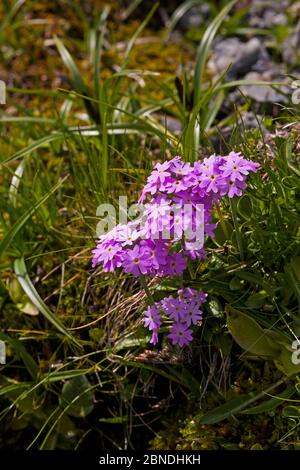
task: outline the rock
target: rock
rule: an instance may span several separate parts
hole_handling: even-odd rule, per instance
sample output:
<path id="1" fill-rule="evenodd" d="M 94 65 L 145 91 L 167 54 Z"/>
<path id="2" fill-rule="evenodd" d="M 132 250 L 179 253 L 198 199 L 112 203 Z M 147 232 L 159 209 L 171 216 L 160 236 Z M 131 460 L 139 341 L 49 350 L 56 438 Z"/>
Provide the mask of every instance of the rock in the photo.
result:
<path id="1" fill-rule="evenodd" d="M 262 131 L 264 135 L 268 133 L 267 129 L 262 125 L 262 116 L 258 114 L 256 115 L 251 111 L 245 111 L 240 114 L 238 122 L 234 125 L 228 126 L 222 129 L 222 134 L 214 134 L 211 139 L 214 149 L 217 153 L 226 154 L 228 150 L 228 142 L 234 143 L 236 139 L 239 142 L 239 136 L 246 130 L 254 129 L 258 128 Z"/>
<path id="2" fill-rule="evenodd" d="M 300 45 L 300 21 L 299 21 L 294 29 L 284 42 L 283 44 L 282 51 L 282 55 L 284 62 L 288 64 L 288 65 L 295 66 L 300 65 L 300 55 L 299 51 Z"/>
<path id="3" fill-rule="evenodd" d="M 261 73 L 257 72 L 250 72 L 245 76 L 245 80 L 258 81 L 263 81 L 275 83 L 281 82 L 285 82 L 287 85 L 276 86 L 277 90 L 273 88 L 269 85 L 243 85 L 240 87 L 241 91 L 244 95 L 249 97 L 260 103 L 287 103 L 288 99 L 283 95 L 286 94 L 291 93 L 290 83 L 283 74 L 280 74 L 276 68 L 274 63 L 274 68 Z"/>
<path id="4" fill-rule="evenodd" d="M 241 77 L 251 70 L 256 63 L 260 60 L 269 60 L 269 56 L 261 40 L 257 38 L 252 38 L 247 42 L 243 42 L 236 38 L 229 38 L 220 41 L 215 45 L 213 54 L 208 64 L 209 67 L 214 74 L 221 73 L 231 64 L 227 74 L 228 79 L 233 79 Z"/>
<path id="5" fill-rule="evenodd" d="M 186 31 L 191 28 L 196 28 L 200 26 L 207 20 L 210 15 L 210 6 L 206 3 L 200 5 L 195 6 L 188 10 L 180 19 L 177 24 L 176 28 L 181 30 Z"/>
<path id="6" fill-rule="evenodd" d="M 268 29 L 273 26 L 282 25 L 288 25 L 288 16 L 284 13 L 289 6 L 290 3 L 289 0 L 276 0 L 278 1 L 270 0 L 266 1 L 262 0 L 255 0 L 253 4 L 249 11 L 249 17 L 248 22 L 250 27 L 265 29 Z"/>
<path id="7" fill-rule="evenodd" d="M 167 130 L 171 132 L 176 135 L 180 134 L 182 131 L 183 126 L 182 125 L 181 121 L 174 117 L 167 115 L 152 115 L 158 118 L 161 125 L 166 126 Z"/>

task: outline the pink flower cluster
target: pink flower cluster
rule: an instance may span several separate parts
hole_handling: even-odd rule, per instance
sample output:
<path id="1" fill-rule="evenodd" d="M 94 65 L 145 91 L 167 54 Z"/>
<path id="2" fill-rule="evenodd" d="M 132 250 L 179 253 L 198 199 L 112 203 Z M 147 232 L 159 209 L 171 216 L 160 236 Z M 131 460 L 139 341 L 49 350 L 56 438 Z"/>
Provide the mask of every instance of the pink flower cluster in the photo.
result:
<path id="1" fill-rule="evenodd" d="M 205 258 L 206 253 L 203 247 L 205 237 L 213 237 L 216 225 L 212 221 L 212 208 L 223 197 L 241 196 L 246 186 L 246 180 L 250 172 L 255 172 L 260 165 L 246 159 L 239 153 L 232 152 L 227 156 L 211 156 L 194 164 L 186 163 L 178 156 L 161 164 L 156 164 L 144 187 L 139 201 L 144 209 L 142 216 L 126 224 L 119 224 L 108 233 L 101 236 L 93 254 L 92 267 L 101 264 L 107 273 L 119 268 L 137 277 L 145 275 L 164 277 L 182 276 L 189 259 Z M 179 291 L 177 298 L 170 296 L 148 307 L 144 314 L 144 324 L 152 332 L 151 343 L 156 345 L 161 326 L 165 321 L 170 327 L 169 338 L 173 345 L 186 346 L 192 339 L 192 327 L 202 319 L 201 305 L 205 302 L 207 294 L 187 288 Z M 199 244 L 199 232 L 204 235 Z M 186 213 L 186 207 L 193 209 Z M 199 218 L 199 206 L 202 212 Z"/>
<path id="2" fill-rule="evenodd" d="M 207 294 L 205 293 L 188 288 L 177 290 L 178 297 L 168 296 L 153 305 L 149 306 L 144 313 L 144 324 L 152 333 L 150 343 L 155 345 L 158 341 L 158 334 L 164 319 L 168 325 L 171 322 L 170 332 L 168 336 L 173 345 L 178 345 L 182 347 L 191 342 L 193 338 L 191 326 L 196 324 L 202 320 L 202 313 L 201 306 L 206 300 Z"/>
<path id="3" fill-rule="evenodd" d="M 259 164 L 247 160 L 239 153 L 231 152 L 227 157 L 213 155 L 194 164 L 186 163 L 178 156 L 161 164 L 157 163 L 148 179 L 140 198 L 140 203 L 143 203 L 144 213 L 142 218 L 123 225 L 119 224 L 110 232 L 100 237 L 97 247 L 93 252 L 93 267 L 101 263 L 105 272 L 109 272 L 121 267 L 126 273 L 130 273 L 137 277 L 143 275 L 166 277 L 180 276 L 186 268 L 188 259 L 204 258 L 206 254 L 203 245 L 186 239 L 185 234 L 189 228 L 191 234 L 197 234 L 202 223 L 204 236 L 214 237 L 213 229 L 217 226 L 212 223 L 212 203 L 218 204 L 219 199 L 224 196 L 240 196 L 246 187 L 246 179 L 249 173 L 257 170 Z M 195 208 L 186 214 L 185 207 Z M 200 218 L 198 207 L 204 208 Z"/>

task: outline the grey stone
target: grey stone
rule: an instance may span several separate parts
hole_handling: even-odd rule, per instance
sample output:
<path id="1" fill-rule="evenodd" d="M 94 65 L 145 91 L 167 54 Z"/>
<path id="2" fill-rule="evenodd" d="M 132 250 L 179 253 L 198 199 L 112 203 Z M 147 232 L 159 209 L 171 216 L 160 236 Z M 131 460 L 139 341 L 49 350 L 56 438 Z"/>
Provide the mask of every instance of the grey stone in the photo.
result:
<path id="1" fill-rule="evenodd" d="M 209 17 L 210 13 L 210 6 L 206 3 L 200 5 L 195 6 L 188 10 L 180 19 L 177 24 L 177 28 L 185 31 L 191 28 L 196 28 L 202 25 L 207 18 Z"/>
<path id="2" fill-rule="evenodd" d="M 284 42 L 283 44 L 282 51 L 282 55 L 283 59 L 288 65 L 295 66 L 300 65 L 300 50 L 299 52 L 300 44 L 300 21 L 299 21 L 294 29 Z"/>
<path id="3" fill-rule="evenodd" d="M 284 13 L 290 4 L 289 0 L 266 0 L 255 0 L 252 6 L 249 11 L 249 17 L 248 21 L 250 27 L 265 29 L 273 26 L 284 25 L 288 25 L 288 19 L 286 14 Z"/>
<path id="4" fill-rule="evenodd" d="M 275 83 L 281 82 L 285 82 L 286 84 L 275 87 L 283 93 L 281 93 L 269 85 L 242 85 L 240 88 L 243 94 L 251 98 L 260 103 L 287 103 L 288 101 L 287 97 L 283 95 L 286 94 L 291 93 L 291 89 L 287 80 L 284 76 L 279 74 L 276 70 L 272 69 L 263 73 L 255 72 L 250 72 L 245 76 L 245 80 L 258 81 L 263 81 Z"/>
<path id="5" fill-rule="evenodd" d="M 229 142 L 233 143 L 235 140 L 239 140 L 239 136 L 246 130 L 249 130 L 259 128 L 263 134 L 267 134 L 267 130 L 262 124 L 262 116 L 258 114 L 257 115 L 250 111 L 243 111 L 239 117 L 238 122 L 234 125 L 228 126 L 222 129 L 222 134 L 214 134 L 211 139 L 216 152 L 225 153 L 228 151 L 227 146 Z"/>
<path id="6" fill-rule="evenodd" d="M 236 38 L 229 38 L 220 41 L 215 45 L 213 54 L 208 64 L 213 73 L 222 73 L 230 66 L 227 75 L 229 79 L 241 77 L 251 70 L 256 63 L 260 60 L 269 60 L 268 54 L 261 40 L 257 38 L 252 38 L 247 42 L 243 42 Z"/>
<path id="7" fill-rule="evenodd" d="M 176 118 L 172 116 L 166 115 L 157 115 L 155 116 L 159 118 L 159 122 L 164 126 L 166 126 L 167 130 L 171 132 L 176 135 L 181 133 L 183 127 L 181 121 Z"/>

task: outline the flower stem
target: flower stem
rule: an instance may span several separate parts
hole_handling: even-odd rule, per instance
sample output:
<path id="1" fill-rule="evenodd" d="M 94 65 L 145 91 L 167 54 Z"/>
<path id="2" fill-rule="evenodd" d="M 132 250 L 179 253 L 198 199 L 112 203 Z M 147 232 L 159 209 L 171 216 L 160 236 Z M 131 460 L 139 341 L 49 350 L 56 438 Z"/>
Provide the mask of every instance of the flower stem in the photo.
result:
<path id="1" fill-rule="evenodd" d="M 230 199 L 230 203 L 233 220 L 235 231 L 237 242 L 238 247 L 240 254 L 240 258 L 242 262 L 244 259 L 244 255 L 243 242 L 237 218 L 237 215 L 235 202 L 231 197 Z"/>
<path id="2" fill-rule="evenodd" d="M 226 238 L 226 240 L 229 240 L 229 235 L 224 219 L 222 212 L 218 204 L 214 205 L 216 206 L 217 211 L 220 221 L 223 232 Z"/>
<path id="3" fill-rule="evenodd" d="M 153 305 L 155 302 L 153 297 L 147 285 L 146 279 L 144 274 L 140 274 L 139 279 L 142 286 L 149 300 L 151 305 Z"/>

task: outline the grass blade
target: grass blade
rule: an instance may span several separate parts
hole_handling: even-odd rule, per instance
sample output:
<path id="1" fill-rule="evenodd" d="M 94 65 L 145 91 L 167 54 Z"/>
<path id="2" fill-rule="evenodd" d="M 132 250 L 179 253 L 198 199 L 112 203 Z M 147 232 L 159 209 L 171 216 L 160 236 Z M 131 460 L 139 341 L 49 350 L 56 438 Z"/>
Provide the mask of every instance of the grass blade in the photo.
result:
<path id="1" fill-rule="evenodd" d="M 172 31 L 175 27 L 179 20 L 183 17 L 185 13 L 193 7 L 197 5 L 201 5 L 203 3 L 202 0 L 187 0 L 177 7 L 173 13 L 169 21 L 168 22 L 165 34 L 165 41 L 167 41 Z"/>
<path id="2" fill-rule="evenodd" d="M 54 37 L 54 41 L 57 47 L 59 53 L 65 65 L 71 73 L 72 81 L 72 85 L 75 91 L 85 96 L 89 97 L 90 95 L 89 91 L 83 79 L 81 74 L 74 61 L 71 55 L 62 42 L 58 37 Z M 86 109 L 90 117 L 98 124 L 100 119 L 98 112 L 93 105 L 89 100 L 83 99 Z"/>
<path id="3" fill-rule="evenodd" d="M 24 225 L 40 206 L 45 203 L 50 196 L 63 184 L 67 177 L 66 177 L 61 180 L 55 185 L 38 201 L 34 205 L 24 212 L 24 213 L 10 229 L 6 233 L 4 237 L 0 243 L 0 257 L 6 249 L 10 246 L 14 239 L 17 233 L 21 230 Z"/>
<path id="4" fill-rule="evenodd" d="M 58 318 L 56 318 L 41 298 L 36 290 L 29 277 L 26 267 L 24 259 L 25 258 L 15 259 L 14 265 L 14 269 L 18 279 L 24 291 L 33 303 L 51 324 L 59 331 L 65 336 L 69 338 L 72 342 L 78 346 L 80 346 L 79 344 L 73 336 L 64 326 Z"/>
<path id="5" fill-rule="evenodd" d="M 203 77 L 204 70 L 208 55 L 212 42 L 216 34 L 224 19 L 236 2 L 238 0 L 233 0 L 227 4 L 216 17 L 212 22 L 205 32 L 202 39 L 197 51 L 195 71 L 193 81 L 193 87 L 195 95 L 195 99 L 194 102 L 197 103 L 201 95 L 201 92 Z"/>
<path id="6" fill-rule="evenodd" d="M 38 368 L 38 367 L 32 356 L 27 352 L 25 348 L 18 339 L 10 337 L 10 336 L 2 332 L 0 332 L 0 340 L 3 341 L 11 346 L 17 353 L 23 362 L 27 370 L 33 379 L 35 380 L 37 376 Z"/>
<path id="7" fill-rule="evenodd" d="M 65 136 L 61 133 L 53 133 L 35 141 L 33 143 L 26 147 L 18 151 L 17 152 L 0 163 L 0 165 L 3 165 L 9 163 L 9 162 L 17 160 L 27 155 L 41 147 L 53 141 L 63 138 Z"/>

